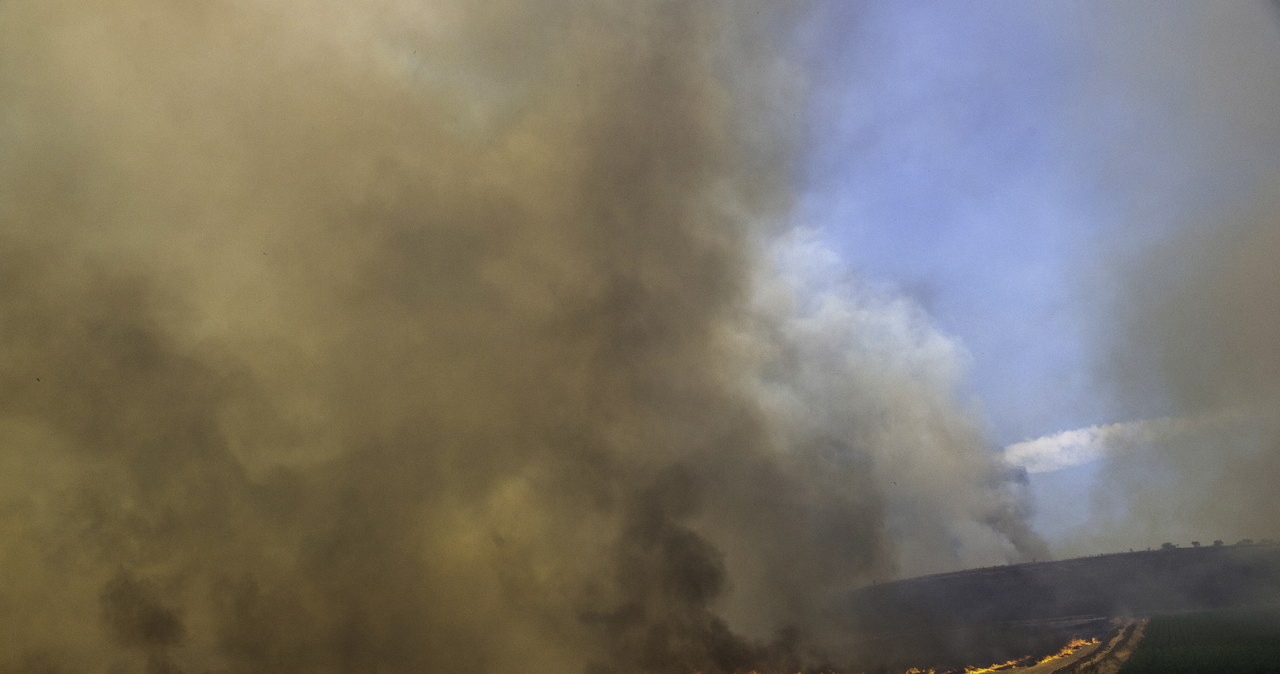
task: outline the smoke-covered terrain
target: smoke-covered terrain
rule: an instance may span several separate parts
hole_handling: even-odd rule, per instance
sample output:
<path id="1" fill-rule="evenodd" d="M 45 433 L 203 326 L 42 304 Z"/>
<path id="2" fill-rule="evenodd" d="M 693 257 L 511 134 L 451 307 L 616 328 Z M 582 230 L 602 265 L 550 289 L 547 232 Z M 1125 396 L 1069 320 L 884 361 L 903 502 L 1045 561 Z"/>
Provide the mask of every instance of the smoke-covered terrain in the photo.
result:
<path id="1" fill-rule="evenodd" d="M 824 606 L 835 593 L 882 578 L 1042 556 L 1041 543 L 1025 528 L 1018 480 L 996 461 L 969 404 L 956 398 L 967 357 L 908 301 L 840 274 L 802 232 L 788 232 L 792 154 L 805 92 L 784 50 L 791 15 L 768 2 L 341 2 L 109 0 L 0 2 L 0 613 L 0 672 L 680 672 L 811 666 L 854 658 Z"/>

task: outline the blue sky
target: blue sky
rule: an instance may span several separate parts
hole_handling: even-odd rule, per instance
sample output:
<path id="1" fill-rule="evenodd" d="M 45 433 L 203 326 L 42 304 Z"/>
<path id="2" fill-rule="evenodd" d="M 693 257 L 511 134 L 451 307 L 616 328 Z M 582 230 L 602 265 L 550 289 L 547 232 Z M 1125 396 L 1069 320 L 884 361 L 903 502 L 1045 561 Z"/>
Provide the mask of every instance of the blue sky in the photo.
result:
<path id="1" fill-rule="evenodd" d="M 1165 406 L 1157 399 L 1116 403 L 1100 373 L 1113 340 L 1116 272 L 1184 227 L 1205 227 L 1280 181 L 1280 13 L 1264 1 L 1174 2 L 1152 0 L 1126 3 L 896 2 L 856 7 L 833 2 L 814 17 L 804 34 L 813 105 L 798 224 L 814 227 L 848 265 L 866 278 L 890 284 L 922 304 L 940 329 L 962 343 L 973 357 L 969 394 L 980 401 L 995 444 L 1006 445 L 1071 429 L 1161 415 Z M 1097 463 L 1031 476 L 1038 507 L 1036 523 L 1051 539 L 1060 539 L 1083 520 L 1078 496 L 1097 476 Z"/>

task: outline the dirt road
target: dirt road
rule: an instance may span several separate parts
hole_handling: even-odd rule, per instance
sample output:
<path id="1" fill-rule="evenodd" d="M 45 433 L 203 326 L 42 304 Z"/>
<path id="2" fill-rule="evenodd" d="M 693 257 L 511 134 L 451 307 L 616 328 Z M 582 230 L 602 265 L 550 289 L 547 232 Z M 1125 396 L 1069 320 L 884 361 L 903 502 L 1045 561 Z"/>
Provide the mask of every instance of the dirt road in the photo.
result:
<path id="1" fill-rule="evenodd" d="M 1053 669 L 1040 669 L 1041 665 L 1023 670 L 1017 670 L 1027 674 L 1116 674 L 1133 653 L 1143 636 L 1148 620 L 1144 618 L 1139 620 L 1132 620 L 1122 625 L 1107 639 L 1102 643 L 1089 649 L 1083 649 L 1068 660 L 1054 661 L 1043 664 L 1054 665 Z"/>

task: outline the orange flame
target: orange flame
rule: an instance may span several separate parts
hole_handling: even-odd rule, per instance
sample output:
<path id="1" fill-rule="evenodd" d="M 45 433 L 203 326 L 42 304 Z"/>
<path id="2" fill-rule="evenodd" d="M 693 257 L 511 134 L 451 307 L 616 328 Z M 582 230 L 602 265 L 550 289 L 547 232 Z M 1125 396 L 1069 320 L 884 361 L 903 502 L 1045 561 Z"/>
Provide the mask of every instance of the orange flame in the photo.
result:
<path id="1" fill-rule="evenodd" d="M 1078 650 L 1084 647 L 1098 644 L 1099 640 L 1095 638 L 1087 640 L 1075 638 L 1061 648 L 1058 652 L 1044 657 L 1034 662 L 1035 666 L 1074 654 Z M 994 664 L 984 667 L 967 667 L 963 670 L 963 674 L 985 674 L 1023 666 L 1031 666 L 1029 655 L 1000 663 Z M 938 674 L 934 668 L 926 669 L 912 667 L 904 672 L 904 674 Z M 752 670 L 744 674 L 761 674 L 756 670 Z M 702 670 L 695 670 L 692 674 L 703 674 Z M 825 672 L 822 674 L 836 674 L 833 672 Z"/>
<path id="2" fill-rule="evenodd" d="M 1083 647 L 1097 644 L 1100 642 L 1096 637 L 1086 641 L 1082 639 L 1077 638 L 1072 640 L 1056 653 L 1045 657 L 1035 664 L 1041 664 L 1070 655 Z"/>
<path id="3" fill-rule="evenodd" d="M 994 664 L 986 667 L 966 667 L 963 674 L 981 674 L 989 672 L 993 672 L 1016 666 L 1027 658 L 1025 657 L 1021 658 L 1016 658 L 1003 663 Z"/>

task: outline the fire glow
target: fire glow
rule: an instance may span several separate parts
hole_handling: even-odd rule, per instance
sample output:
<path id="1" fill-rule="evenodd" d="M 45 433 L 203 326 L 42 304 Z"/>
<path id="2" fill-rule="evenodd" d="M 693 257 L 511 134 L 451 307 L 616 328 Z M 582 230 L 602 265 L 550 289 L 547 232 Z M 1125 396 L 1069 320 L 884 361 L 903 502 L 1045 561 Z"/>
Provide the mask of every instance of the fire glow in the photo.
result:
<path id="1" fill-rule="evenodd" d="M 963 670 L 964 674 L 980 674 L 988 672 L 1002 671 L 1016 667 L 1027 659 L 1026 658 L 1016 658 L 1005 662 L 984 667 L 967 667 Z"/>
<path id="2" fill-rule="evenodd" d="M 1074 638 L 1057 652 L 1044 657 L 1032 663 L 1029 655 L 1004 662 L 983 667 L 967 667 L 963 670 L 964 674 L 979 674 L 1017 669 L 1027 666 L 1036 666 L 1051 662 L 1055 660 L 1071 656 L 1084 647 L 1099 644 L 1097 637 L 1087 640 Z"/>
<path id="3" fill-rule="evenodd" d="M 1075 653 L 1079 650 L 1087 646 L 1097 645 L 1099 641 L 1096 637 L 1086 640 L 1075 638 L 1056 653 L 1045 657 L 1035 663 L 1038 665 L 1069 656 Z"/>
<path id="4" fill-rule="evenodd" d="M 1099 644 L 1099 640 L 1095 638 L 1087 639 L 1074 638 L 1057 652 L 1033 661 L 1031 656 L 1025 656 L 986 666 L 978 667 L 967 667 L 962 670 L 962 674 L 983 674 L 992 672 L 1013 671 L 1034 666 L 1038 666 L 1073 655 L 1083 648 Z M 905 671 L 904 674 L 939 674 L 938 670 L 932 668 L 928 669 L 917 668 L 913 667 Z M 943 670 L 943 674 L 948 674 L 958 670 Z"/>

